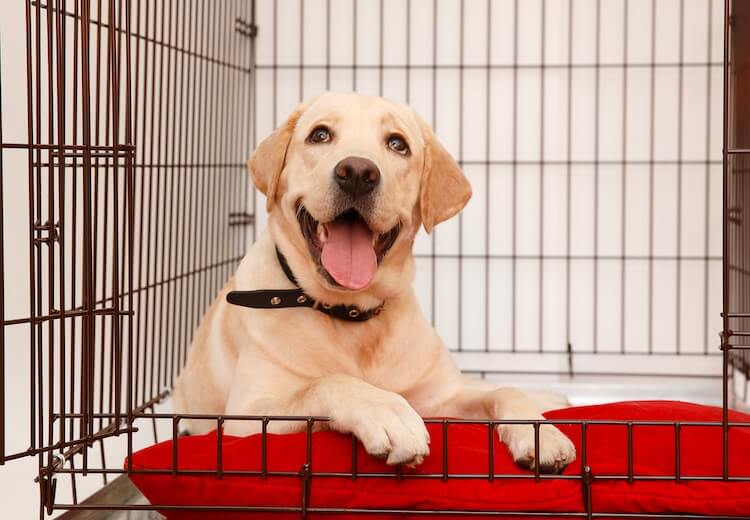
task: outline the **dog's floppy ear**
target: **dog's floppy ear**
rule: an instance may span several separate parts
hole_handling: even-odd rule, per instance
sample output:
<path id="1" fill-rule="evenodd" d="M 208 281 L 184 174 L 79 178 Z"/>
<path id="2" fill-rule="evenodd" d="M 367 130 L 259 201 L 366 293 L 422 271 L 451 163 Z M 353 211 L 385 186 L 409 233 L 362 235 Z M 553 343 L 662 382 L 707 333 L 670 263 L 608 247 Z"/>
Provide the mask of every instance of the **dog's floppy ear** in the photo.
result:
<path id="1" fill-rule="evenodd" d="M 428 125 L 418 117 L 421 126 L 425 142 L 425 148 L 424 169 L 422 177 L 419 202 L 422 221 L 426 231 L 430 233 L 434 226 L 452 217 L 462 210 L 472 196 L 471 186 L 456 162 L 450 154 L 440 143 Z"/>
<path id="2" fill-rule="evenodd" d="M 313 100 L 299 105 L 284 123 L 258 145 L 248 162 L 248 168 L 255 185 L 267 198 L 267 210 L 270 212 L 276 200 L 279 181 L 285 162 L 288 148 L 295 127 L 299 118 Z"/>

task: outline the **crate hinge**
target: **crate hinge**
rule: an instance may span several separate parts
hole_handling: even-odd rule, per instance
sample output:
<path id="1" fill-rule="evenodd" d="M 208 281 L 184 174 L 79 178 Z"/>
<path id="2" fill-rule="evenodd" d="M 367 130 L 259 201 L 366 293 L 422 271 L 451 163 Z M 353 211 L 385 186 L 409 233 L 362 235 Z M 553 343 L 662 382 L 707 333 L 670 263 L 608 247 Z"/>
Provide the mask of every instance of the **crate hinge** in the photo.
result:
<path id="1" fill-rule="evenodd" d="M 48 516 L 52 514 L 55 500 L 57 481 L 51 473 L 49 473 L 45 470 L 43 470 L 39 477 L 40 493 L 41 504 L 43 505 Z"/>
<path id="2" fill-rule="evenodd" d="M 255 38 L 258 33 L 258 26 L 253 23 L 248 22 L 240 17 L 235 18 L 235 31 L 244 36 L 251 38 Z"/>
<path id="3" fill-rule="evenodd" d="M 59 241 L 59 237 L 60 223 L 58 222 L 53 224 L 49 221 L 47 221 L 43 224 L 37 221 L 34 225 L 35 236 L 34 241 L 35 245 L 39 245 L 44 243 L 57 242 Z M 42 234 L 46 232 L 46 235 Z"/>
<path id="4" fill-rule="evenodd" d="M 230 227 L 239 226 L 250 226 L 254 225 L 255 221 L 254 214 L 245 212 L 230 212 L 228 216 L 228 224 Z"/>

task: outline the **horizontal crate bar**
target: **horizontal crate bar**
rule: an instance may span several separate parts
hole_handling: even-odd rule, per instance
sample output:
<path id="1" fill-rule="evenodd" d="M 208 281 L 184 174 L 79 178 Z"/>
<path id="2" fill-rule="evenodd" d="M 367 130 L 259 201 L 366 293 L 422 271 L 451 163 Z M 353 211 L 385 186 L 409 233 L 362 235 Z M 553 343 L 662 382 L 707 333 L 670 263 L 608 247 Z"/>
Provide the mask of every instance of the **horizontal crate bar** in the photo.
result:
<path id="1" fill-rule="evenodd" d="M 256 69 L 261 70 L 316 70 L 320 69 L 343 70 L 400 70 L 404 69 L 417 70 L 501 70 L 546 69 L 630 69 L 689 68 L 722 67 L 722 62 L 682 62 L 645 63 L 626 62 L 622 63 L 518 63 L 486 64 L 365 64 L 358 63 L 344 64 L 311 64 L 307 63 L 293 64 L 257 64 Z"/>
<path id="2" fill-rule="evenodd" d="M 88 145 L 66 144 L 32 143 L 13 143 L 5 142 L 0 145 L 1 148 L 31 150 L 48 150 L 53 153 L 62 150 L 77 151 L 81 152 L 88 151 L 101 152 L 99 151 L 112 152 L 126 152 L 129 154 L 135 151 L 136 147 L 128 144 L 106 145 Z"/>
<path id="3" fill-rule="evenodd" d="M 307 506 L 308 513 L 331 514 L 354 514 L 371 515 L 376 514 L 428 516 L 433 515 L 506 517 L 510 516 L 535 518 L 556 517 L 585 518 L 588 514 L 581 512 L 546 512 L 462 510 L 423 510 L 385 509 L 355 509 L 315 507 Z M 55 510 L 74 510 L 78 509 L 103 511 L 110 510 L 135 511 L 162 510 L 167 511 L 183 510 L 192 511 L 215 511 L 229 513 L 234 512 L 280 514 L 301 513 L 302 507 L 267 507 L 245 506 L 181 506 L 156 504 L 151 506 L 135 504 L 124 505 L 80 504 L 55 504 Z M 685 519 L 690 520 L 710 519 L 715 520 L 750 520 L 750 516 L 726 516 L 682 515 L 651 513 L 640 513 L 636 514 L 622 513 L 594 513 L 592 518 L 603 519 L 650 519 L 673 520 Z"/>
<path id="4" fill-rule="evenodd" d="M 614 420 L 550 419 L 445 419 L 424 418 L 426 424 L 454 425 L 463 424 L 482 425 L 489 426 L 523 424 L 529 425 L 540 424 L 586 425 L 655 426 L 675 426 L 679 424 L 683 427 L 699 426 L 706 427 L 722 427 L 724 423 L 720 421 L 666 421 L 644 420 Z M 322 416 L 300 416 L 296 415 L 284 416 L 254 415 L 225 415 L 157 413 L 140 412 L 133 415 L 136 417 L 169 420 L 209 420 L 215 422 L 220 418 L 225 422 L 235 420 L 241 421 L 274 422 L 306 422 L 310 421 L 319 422 L 329 421 L 330 417 Z M 750 422 L 728 422 L 731 427 L 750 427 Z"/>
<path id="5" fill-rule="evenodd" d="M 584 478 L 579 474 L 562 475 L 544 474 L 536 475 L 532 473 L 528 474 L 486 473 L 442 473 L 419 474 L 400 473 L 397 466 L 392 473 L 354 472 L 322 472 L 310 471 L 310 478 L 343 478 L 350 479 L 355 476 L 359 478 L 409 480 L 492 480 L 496 479 L 515 480 L 572 480 L 579 481 Z M 130 471 L 120 468 L 98 468 L 78 469 L 63 468 L 55 470 L 55 473 L 75 475 L 84 473 L 117 475 L 122 474 L 193 476 L 210 476 L 219 477 L 219 470 L 191 470 L 177 469 L 171 467 L 163 469 L 134 469 Z M 221 477 L 255 477 L 272 479 L 276 477 L 295 477 L 300 475 L 298 471 L 229 470 L 221 469 Z M 620 474 L 595 474 L 593 480 L 622 481 L 647 481 L 651 482 L 664 481 L 668 482 L 677 480 L 676 475 L 635 475 Z M 750 482 L 750 476 L 731 476 L 726 479 L 720 475 L 680 475 L 679 480 L 688 481 L 717 482 L 721 481 L 742 482 Z"/>

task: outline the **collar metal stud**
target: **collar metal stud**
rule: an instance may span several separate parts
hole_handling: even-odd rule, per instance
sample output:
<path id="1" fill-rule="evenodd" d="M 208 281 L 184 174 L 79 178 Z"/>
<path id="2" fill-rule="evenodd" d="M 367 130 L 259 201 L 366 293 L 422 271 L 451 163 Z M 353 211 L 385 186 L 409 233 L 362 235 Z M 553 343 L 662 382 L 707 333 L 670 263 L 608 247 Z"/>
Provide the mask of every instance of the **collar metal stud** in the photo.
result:
<path id="1" fill-rule="evenodd" d="M 354 318 L 358 317 L 360 313 L 359 312 L 357 309 L 350 309 L 348 313 L 349 317 Z"/>
<path id="2" fill-rule="evenodd" d="M 270 303 L 275 306 L 280 304 L 281 302 L 281 298 L 277 296 L 275 296 L 270 299 Z"/>
<path id="3" fill-rule="evenodd" d="M 298 296 L 296 301 L 301 304 L 306 302 L 307 301 L 307 297 L 305 295 L 302 295 Z"/>
<path id="4" fill-rule="evenodd" d="M 327 303 L 323 303 L 322 305 L 324 309 L 330 309 L 331 307 L 331 305 Z"/>

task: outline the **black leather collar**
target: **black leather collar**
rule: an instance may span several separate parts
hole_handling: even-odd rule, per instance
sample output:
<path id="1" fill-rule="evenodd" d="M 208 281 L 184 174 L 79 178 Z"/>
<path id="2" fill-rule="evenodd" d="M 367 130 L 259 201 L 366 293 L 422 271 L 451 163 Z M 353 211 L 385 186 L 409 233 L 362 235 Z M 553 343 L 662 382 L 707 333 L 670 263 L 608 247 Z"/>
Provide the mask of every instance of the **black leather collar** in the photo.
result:
<path id="1" fill-rule="evenodd" d="M 339 305 L 332 305 L 320 302 L 309 296 L 301 289 L 286 259 L 276 247 L 277 258 L 285 275 L 297 288 L 293 289 L 257 290 L 249 291 L 230 291 L 226 297 L 227 302 L 236 305 L 253 308 L 264 309 L 299 307 L 307 307 L 312 308 L 337 319 L 353 322 L 361 322 L 366 321 L 380 314 L 384 306 L 384 302 L 372 309 L 362 310 L 355 306 Z"/>

